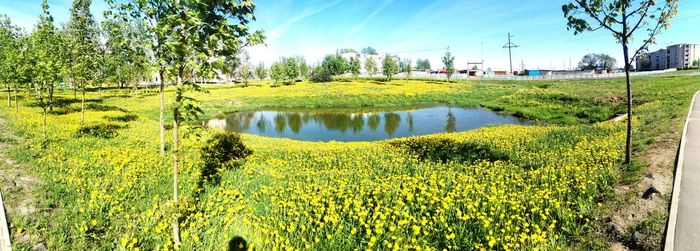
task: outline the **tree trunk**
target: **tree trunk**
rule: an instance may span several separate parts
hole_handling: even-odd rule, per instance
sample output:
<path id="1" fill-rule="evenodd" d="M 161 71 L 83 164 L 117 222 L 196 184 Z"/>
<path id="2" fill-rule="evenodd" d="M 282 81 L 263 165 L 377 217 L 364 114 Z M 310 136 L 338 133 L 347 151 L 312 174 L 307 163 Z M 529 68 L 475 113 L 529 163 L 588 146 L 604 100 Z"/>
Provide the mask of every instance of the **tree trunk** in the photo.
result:
<path id="1" fill-rule="evenodd" d="M 101 99 L 102 96 L 102 92 L 101 91 L 102 87 L 101 89 L 102 85 L 100 84 L 98 87 L 98 92 Z"/>
<path id="2" fill-rule="evenodd" d="M 85 87 L 83 83 L 83 86 L 81 88 L 82 95 L 81 104 L 81 125 L 85 124 L 84 123 L 85 113 Z"/>
<path id="3" fill-rule="evenodd" d="M 43 109 L 43 121 L 42 134 L 44 143 L 46 142 L 47 136 L 46 132 L 47 118 L 46 120 L 47 115 L 46 111 L 46 107 L 43 100 L 43 86 L 41 86 L 39 90 L 40 95 L 40 103 Z"/>
<path id="4" fill-rule="evenodd" d="M 632 98 L 631 87 L 630 72 L 629 56 L 627 39 L 623 37 L 622 41 L 625 64 L 626 89 L 627 99 L 627 131 L 626 135 L 625 156 L 624 164 L 630 164 L 631 160 L 632 148 L 632 135 L 633 131 L 632 122 Z M 624 34 L 626 34 L 626 30 L 625 28 Z"/>
<path id="5" fill-rule="evenodd" d="M 165 126 L 164 109 L 165 105 L 164 82 L 164 70 L 161 66 L 160 72 L 159 70 L 160 83 L 159 87 L 160 95 L 160 118 L 159 116 L 160 124 L 160 148 L 161 156 L 165 156 Z"/>
<path id="6" fill-rule="evenodd" d="M 14 94 L 14 100 L 15 104 L 16 112 L 19 112 L 18 105 L 18 91 L 19 85 L 18 83 L 15 87 Z"/>
<path id="7" fill-rule="evenodd" d="M 178 202 L 178 176 L 179 154 L 179 137 L 178 119 L 176 118 L 173 123 L 173 148 L 174 146 L 173 155 L 173 199 L 175 207 L 177 208 Z M 175 246 L 177 247 L 181 244 L 179 233 L 179 213 L 175 213 L 172 224 L 173 230 L 173 238 Z"/>
<path id="8" fill-rule="evenodd" d="M 11 98 L 11 92 L 10 85 L 8 82 L 7 87 L 7 99 L 8 107 L 12 107 Z"/>
<path id="9" fill-rule="evenodd" d="M 179 112 L 179 107 L 175 106 L 173 109 L 173 120 L 174 118 L 173 127 L 173 195 L 174 205 L 178 205 L 178 176 L 179 154 L 179 130 L 178 125 L 180 118 Z M 172 223 L 173 229 L 173 237 L 176 248 L 180 246 L 179 225 L 179 221 L 178 217 L 179 213 L 176 213 Z M 181 84 L 181 79 L 182 79 L 178 73 L 177 85 L 180 86 Z M 175 98 L 179 100 L 179 96 Z M 180 95 L 179 92 L 176 95 Z"/>
<path id="10" fill-rule="evenodd" d="M 50 106 L 49 110 L 52 111 L 53 111 L 53 101 L 54 89 L 54 85 L 51 85 L 49 88 L 49 98 L 48 96 L 49 102 L 49 108 Z"/>

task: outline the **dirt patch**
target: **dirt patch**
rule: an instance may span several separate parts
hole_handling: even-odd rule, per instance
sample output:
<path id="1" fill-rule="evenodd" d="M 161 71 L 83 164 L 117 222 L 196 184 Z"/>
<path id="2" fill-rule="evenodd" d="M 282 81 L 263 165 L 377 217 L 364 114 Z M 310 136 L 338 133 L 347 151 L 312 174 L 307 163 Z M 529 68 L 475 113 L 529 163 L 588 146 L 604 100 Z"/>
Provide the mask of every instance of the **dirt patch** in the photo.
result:
<path id="1" fill-rule="evenodd" d="M 606 97 L 595 97 L 595 99 L 596 103 L 603 104 L 620 104 L 626 100 L 627 99 L 622 97 L 616 96 L 610 96 Z"/>
<path id="2" fill-rule="evenodd" d="M 0 117 L 0 138 L 7 139 L 0 142 L 0 186 L 3 196 L 5 209 L 8 219 L 8 225 L 10 229 L 11 240 L 14 247 L 32 247 L 43 245 L 41 236 L 27 231 L 22 231 L 16 224 L 20 222 L 30 223 L 37 222 L 40 213 L 37 208 L 38 198 L 33 190 L 42 182 L 32 174 L 29 167 L 15 161 L 10 158 L 10 152 L 12 148 L 22 143 L 22 139 L 14 134 L 8 125 L 6 119 Z"/>
<path id="3" fill-rule="evenodd" d="M 659 250 L 663 247 L 665 223 L 668 217 L 667 209 L 673 186 L 673 173 L 678 145 L 674 139 L 678 139 L 677 135 L 668 134 L 657 136 L 657 141 L 639 153 L 639 160 L 647 167 L 641 180 L 637 182 L 615 188 L 615 193 L 620 201 L 615 209 L 610 225 L 611 232 L 621 232 L 614 234 L 616 241 L 612 246 L 613 250 L 628 250 L 628 247 L 635 250 Z"/>

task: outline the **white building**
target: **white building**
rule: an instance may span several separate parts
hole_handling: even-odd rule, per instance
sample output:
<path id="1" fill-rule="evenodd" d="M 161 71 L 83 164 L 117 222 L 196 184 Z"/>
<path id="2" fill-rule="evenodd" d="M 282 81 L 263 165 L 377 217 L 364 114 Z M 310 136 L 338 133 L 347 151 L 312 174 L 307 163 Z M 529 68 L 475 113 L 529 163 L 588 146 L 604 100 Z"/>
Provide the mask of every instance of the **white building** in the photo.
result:
<path id="1" fill-rule="evenodd" d="M 693 67 L 694 60 L 700 60 L 700 52 L 697 44 L 676 44 L 663 49 L 640 56 L 636 58 L 636 67 L 637 71 L 650 70 L 662 70 L 675 68 L 676 69 L 685 69 Z M 643 61 L 647 61 L 648 59 L 649 65 L 645 67 Z"/>
<path id="2" fill-rule="evenodd" d="M 700 54 L 698 51 L 698 44 L 678 44 L 676 45 L 672 45 L 667 47 L 668 61 L 668 67 L 670 68 L 685 69 L 693 67 L 693 61 L 700 59 Z"/>

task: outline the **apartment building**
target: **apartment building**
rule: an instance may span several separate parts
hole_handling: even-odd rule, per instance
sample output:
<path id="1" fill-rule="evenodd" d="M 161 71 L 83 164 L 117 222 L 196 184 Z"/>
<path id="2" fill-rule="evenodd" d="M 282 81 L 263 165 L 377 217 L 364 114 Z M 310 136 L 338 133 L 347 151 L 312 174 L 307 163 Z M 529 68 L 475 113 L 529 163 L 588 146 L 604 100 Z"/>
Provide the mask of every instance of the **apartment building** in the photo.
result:
<path id="1" fill-rule="evenodd" d="M 698 44 L 678 44 L 676 45 L 672 45 L 667 47 L 668 61 L 668 68 L 672 68 L 683 69 L 689 68 L 693 66 L 693 62 L 699 58 L 700 56 L 698 53 Z"/>
<path id="2" fill-rule="evenodd" d="M 700 52 L 697 44 L 676 44 L 660 50 L 639 56 L 635 59 L 636 63 L 636 71 L 661 70 L 670 69 L 674 68 L 679 69 L 683 69 L 692 68 L 695 61 L 700 59 Z"/>

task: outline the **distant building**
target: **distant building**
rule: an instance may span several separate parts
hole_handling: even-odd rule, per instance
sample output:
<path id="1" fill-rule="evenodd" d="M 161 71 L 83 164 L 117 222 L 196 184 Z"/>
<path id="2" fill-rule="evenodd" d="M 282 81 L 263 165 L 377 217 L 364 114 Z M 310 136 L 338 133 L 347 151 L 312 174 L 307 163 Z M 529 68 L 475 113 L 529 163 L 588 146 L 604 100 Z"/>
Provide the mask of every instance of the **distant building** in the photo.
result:
<path id="1" fill-rule="evenodd" d="M 651 64 L 651 70 L 663 70 L 668 69 L 669 62 L 668 57 L 667 50 L 665 49 L 660 49 L 660 50 L 650 53 L 649 52 L 649 57 Z"/>
<path id="2" fill-rule="evenodd" d="M 359 59 L 360 63 L 360 73 L 364 75 L 364 74 L 368 74 L 367 73 L 365 69 L 365 63 L 368 58 L 372 58 L 375 62 L 377 67 L 377 74 L 381 74 L 383 69 L 383 64 L 384 56 L 382 55 L 372 55 L 354 52 L 349 52 L 345 53 L 339 54 L 348 61 L 352 58 L 357 59 Z"/>
<path id="3" fill-rule="evenodd" d="M 685 69 L 692 67 L 694 61 L 699 59 L 700 55 L 698 51 L 698 44 L 678 44 L 676 45 L 672 45 L 667 47 L 668 61 L 668 68 Z"/>
<path id="4" fill-rule="evenodd" d="M 493 71 L 493 75 L 498 76 L 503 76 L 512 75 L 507 71 Z"/>
<path id="5" fill-rule="evenodd" d="M 674 69 L 685 69 L 693 67 L 693 62 L 700 59 L 700 52 L 697 44 L 676 44 L 660 50 L 642 55 L 635 58 L 636 71 L 658 70 Z"/>

